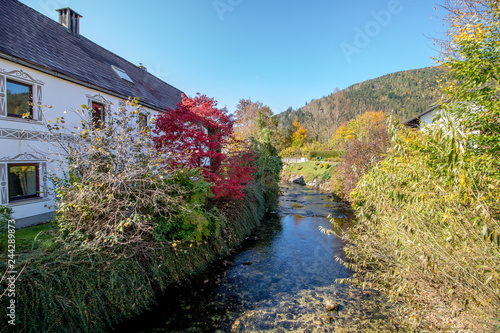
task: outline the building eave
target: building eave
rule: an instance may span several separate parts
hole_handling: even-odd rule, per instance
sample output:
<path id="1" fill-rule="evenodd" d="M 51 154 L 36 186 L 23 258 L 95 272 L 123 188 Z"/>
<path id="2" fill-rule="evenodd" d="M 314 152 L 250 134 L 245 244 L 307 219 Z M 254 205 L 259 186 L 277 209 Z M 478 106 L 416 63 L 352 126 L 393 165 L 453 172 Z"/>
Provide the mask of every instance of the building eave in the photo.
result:
<path id="1" fill-rule="evenodd" d="M 441 105 L 440 104 L 436 104 L 427 110 L 419 114 L 418 115 L 403 122 L 405 124 L 409 124 L 419 120 L 421 117 L 441 107 Z"/>

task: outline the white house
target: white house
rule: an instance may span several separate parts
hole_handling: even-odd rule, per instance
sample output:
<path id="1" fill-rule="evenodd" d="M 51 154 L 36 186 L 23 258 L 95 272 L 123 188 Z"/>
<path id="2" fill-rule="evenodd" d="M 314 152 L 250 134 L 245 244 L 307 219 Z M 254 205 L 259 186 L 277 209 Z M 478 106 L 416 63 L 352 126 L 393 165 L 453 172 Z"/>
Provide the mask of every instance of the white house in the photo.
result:
<path id="1" fill-rule="evenodd" d="M 85 103 L 92 111 L 92 116 L 105 120 L 107 111 L 122 104 L 130 97 L 139 97 L 145 112 L 144 117 L 160 112 L 167 107 L 174 108 L 181 99 L 181 91 L 150 74 L 144 67 L 135 65 L 80 35 L 79 20 L 82 16 L 68 8 L 59 9 L 59 23 L 15 0 L 0 0 L 0 205 L 12 206 L 16 226 L 20 227 L 49 220 L 52 215 L 53 198 L 48 190 L 51 186 L 46 172 L 55 167 L 46 154 L 48 147 L 43 141 L 48 135 L 41 118 L 54 119 L 63 115 L 64 111 L 76 109 Z M 67 122 L 76 121 L 69 113 L 64 115 Z"/>
<path id="2" fill-rule="evenodd" d="M 427 110 L 412 118 L 404 122 L 409 127 L 422 129 L 424 125 L 428 126 L 433 123 L 433 118 L 436 114 L 440 108 L 440 106 L 439 105 L 435 105 Z"/>

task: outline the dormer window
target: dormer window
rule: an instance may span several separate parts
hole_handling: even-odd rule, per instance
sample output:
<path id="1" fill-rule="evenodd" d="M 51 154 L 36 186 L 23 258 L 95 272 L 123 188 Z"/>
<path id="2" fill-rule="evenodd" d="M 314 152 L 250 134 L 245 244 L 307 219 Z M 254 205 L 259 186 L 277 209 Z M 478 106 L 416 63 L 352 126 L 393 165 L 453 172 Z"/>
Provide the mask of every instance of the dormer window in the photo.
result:
<path id="1" fill-rule="evenodd" d="M 112 65 L 111 67 L 113 68 L 113 69 L 122 79 L 132 83 L 134 83 L 130 77 L 127 74 L 124 70 Z"/>

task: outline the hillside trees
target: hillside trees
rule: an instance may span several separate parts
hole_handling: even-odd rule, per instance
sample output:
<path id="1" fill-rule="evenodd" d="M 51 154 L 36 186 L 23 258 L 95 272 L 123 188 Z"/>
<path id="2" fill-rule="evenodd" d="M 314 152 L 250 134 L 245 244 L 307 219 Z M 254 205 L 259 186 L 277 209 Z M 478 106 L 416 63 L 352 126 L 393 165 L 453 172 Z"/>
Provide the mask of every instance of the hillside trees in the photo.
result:
<path id="1" fill-rule="evenodd" d="M 335 89 L 330 95 L 312 101 L 298 110 L 289 110 L 277 115 L 280 127 L 289 128 L 296 116 L 306 130 L 310 132 L 312 137 L 324 143 L 328 142 L 335 131 L 343 122 L 347 122 L 357 116 L 372 110 L 379 110 L 388 115 L 392 114 L 403 120 L 410 118 L 428 109 L 442 95 L 439 90 L 438 77 L 448 69 L 442 67 L 433 67 L 394 73 L 353 85 L 343 90 Z"/>

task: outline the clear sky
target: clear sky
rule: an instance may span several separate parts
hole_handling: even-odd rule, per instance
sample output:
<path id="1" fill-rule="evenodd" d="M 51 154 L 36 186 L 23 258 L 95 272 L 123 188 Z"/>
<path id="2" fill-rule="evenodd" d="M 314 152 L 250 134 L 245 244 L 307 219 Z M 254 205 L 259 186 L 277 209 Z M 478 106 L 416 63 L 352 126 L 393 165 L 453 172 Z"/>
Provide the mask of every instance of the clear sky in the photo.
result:
<path id="1" fill-rule="evenodd" d="M 197 0 L 21 0 L 26 4 L 54 20 L 59 19 L 55 9 L 69 7 L 83 16 L 80 21 L 80 34 L 135 64 L 143 63 L 148 71 L 191 96 L 199 92 L 215 98 L 221 107 L 225 106 L 233 113 L 240 98 L 250 98 L 270 106 L 274 113 L 279 113 L 291 106 L 295 109 L 314 99 L 329 95 L 336 88 L 343 89 L 353 84 L 397 71 L 420 68 L 435 65 L 431 57 L 438 57 L 438 49 L 429 37 L 441 37 L 443 29 L 434 7 L 443 0 Z"/>

